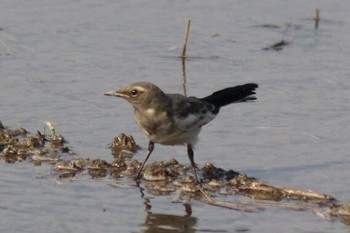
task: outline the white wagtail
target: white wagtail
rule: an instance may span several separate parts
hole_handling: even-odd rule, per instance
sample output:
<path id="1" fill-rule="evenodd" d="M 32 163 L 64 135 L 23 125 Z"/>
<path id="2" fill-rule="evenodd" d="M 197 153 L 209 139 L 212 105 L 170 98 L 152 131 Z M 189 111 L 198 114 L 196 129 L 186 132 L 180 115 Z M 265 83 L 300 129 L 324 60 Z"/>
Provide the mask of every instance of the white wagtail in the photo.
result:
<path id="1" fill-rule="evenodd" d="M 104 95 L 120 97 L 128 101 L 134 108 L 136 121 L 141 129 L 149 139 L 148 152 L 144 161 L 135 179 L 139 179 L 143 168 L 154 148 L 154 143 L 166 145 L 182 145 L 187 144 L 187 151 L 189 159 L 193 168 L 197 183 L 199 183 L 196 171 L 196 166 L 194 160 L 193 146 L 195 145 L 202 126 L 213 120 L 218 113 L 221 107 L 233 103 L 243 102 L 256 99 L 255 95 L 255 90 L 259 85 L 252 83 L 227 88 L 216 92 L 204 98 L 186 97 L 180 94 L 166 94 L 158 87 L 152 83 L 148 82 L 138 82 L 116 91 L 106 92 Z"/>

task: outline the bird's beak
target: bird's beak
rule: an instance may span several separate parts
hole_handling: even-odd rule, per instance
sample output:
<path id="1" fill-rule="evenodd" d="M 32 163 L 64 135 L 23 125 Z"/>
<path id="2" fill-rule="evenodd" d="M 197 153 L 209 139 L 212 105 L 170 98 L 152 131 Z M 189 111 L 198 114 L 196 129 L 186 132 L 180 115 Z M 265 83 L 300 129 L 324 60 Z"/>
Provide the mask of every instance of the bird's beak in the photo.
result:
<path id="1" fill-rule="evenodd" d="M 115 91 L 107 91 L 109 92 L 105 92 L 104 95 L 109 96 L 118 96 L 118 93 Z"/>
<path id="2" fill-rule="evenodd" d="M 113 96 L 118 97 L 125 98 L 128 96 L 126 95 L 119 90 L 115 91 L 109 91 L 104 93 L 104 95 L 109 96 Z"/>

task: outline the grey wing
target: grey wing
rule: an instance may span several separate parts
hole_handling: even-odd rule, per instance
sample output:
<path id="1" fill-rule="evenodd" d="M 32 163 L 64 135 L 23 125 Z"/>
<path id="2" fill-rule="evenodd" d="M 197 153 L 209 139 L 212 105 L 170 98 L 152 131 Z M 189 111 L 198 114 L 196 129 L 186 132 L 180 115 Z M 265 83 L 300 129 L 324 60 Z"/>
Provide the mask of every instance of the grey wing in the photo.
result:
<path id="1" fill-rule="evenodd" d="M 175 118 L 174 120 L 177 126 L 178 127 L 184 130 L 195 128 L 199 128 L 214 119 L 216 115 L 215 113 L 215 106 L 209 103 L 204 102 L 194 97 L 185 97 L 181 95 L 175 94 L 171 94 L 173 95 L 168 95 L 172 100 L 173 111 Z"/>

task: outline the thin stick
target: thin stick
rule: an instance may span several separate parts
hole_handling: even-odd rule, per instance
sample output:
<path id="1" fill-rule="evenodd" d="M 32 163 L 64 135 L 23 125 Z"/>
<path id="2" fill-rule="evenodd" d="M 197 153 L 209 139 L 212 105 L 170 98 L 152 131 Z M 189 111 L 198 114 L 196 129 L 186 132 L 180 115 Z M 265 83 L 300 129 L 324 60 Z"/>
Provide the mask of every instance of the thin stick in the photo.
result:
<path id="1" fill-rule="evenodd" d="M 211 198 L 210 194 L 209 194 L 205 191 L 201 185 L 198 185 L 198 190 L 202 193 L 204 198 L 199 199 L 199 201 L 200 201 L 207 204 L 224 208 L 232 209 L 234 210 L 246 212 L 258 212 L 259 210 L 254 206 L 250 203 L 247 203 L 239 201 L 234 201 L 230 202 L 224 201 L 218 201 L 212 198 Z"/>
<path id="2" fill-rule="evenodd" d="M 320 17 L 319 10 L 317 7 L 315 10 L 314 24 L 315 23 L 314 25 L 315 29 L 318 29 L 319 25 Z"/>
<path id="3" fill-rule="evenodd" d="M 188 39 L 190 27 L 191 20 L 189 19 L 188 19 L 186 32 L 186 36 L 184 41 L 183 48 L 182 57 L 181 55 L 182 59 L 184 59 L 186 58 L 186 51 Z"/>
<path id="4" fill-rule="evenodd" d="M 187 86 L 186 88 L 187 83 L 186 72 L 185 60 L 186 59 L 182 58 L 182 64 L 183 80 L 183 86 L 184 96 L 188 97 L 187 96 Z"/>
<path id="5" fill-rule="evenodd" d="M 246 212 L 258 212 L 262 211 L 262 208 L 267 207 L 271 207 L 287 209 L 299 211 L 309 211 L 315 214 L 319 217 L 323 219 L 330 220 L 329 215 L 322 212 L 320 208 L 317 204 L 307 203 L 281 203 L 261 200 L 247 201 L 238 201 L 240 200 L 232 201 L 222 201 L 211 198 L 200 186 L 199 190 L 203 195 L 205 197 L 197 200 L 210 205 L 211 205 L 223 208 Z"/>
<path id="6" fill-rule="evenodd" d="M 307 191 L 303 190 L 280 187 L 275 186 L 273 187 L 277 188 L 290 195 L 295 195 L 295 196 L 308 198 L 314 200 L 326 201 L 330 201 L 334 200 L 334 198 L 333 196 L 321 193 L 317 193 L 312 191 Z"/>

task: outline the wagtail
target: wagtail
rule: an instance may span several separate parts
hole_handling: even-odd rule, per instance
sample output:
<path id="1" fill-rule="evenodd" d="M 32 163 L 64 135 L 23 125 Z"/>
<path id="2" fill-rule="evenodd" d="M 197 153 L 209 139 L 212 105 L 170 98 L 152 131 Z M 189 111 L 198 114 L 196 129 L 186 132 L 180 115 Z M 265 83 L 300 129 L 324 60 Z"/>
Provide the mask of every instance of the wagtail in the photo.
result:
<path id="1" fill-rule="evenodd" d="M 187 153 L 192 166 L 197 183 L 199 184 L 195 166 L 193 148 L 196 142 L 202 126 L 214 119 L 219 112 L 220 108 L 226 105 L 233 103 L 244 102 L 256 99 L 255 95 L 255 90 L 259 85 L 251 83 L 223 89 L 203 98 L 190 97 L 186 97 L 180 94 L 166 94 L 158 87 L 152 83 L 148 82 L 138 82 L 116 91 L 106 92 L 104 95 L 120 97 L 128 101 L 134 108 L 135 119 L 141 129 L 149 139 L 148 152 L 144 161 L 135 179 L 139 179 L 145 164 L 153 151 L 155 143 L 166 145 L 187 145 Z"/>

